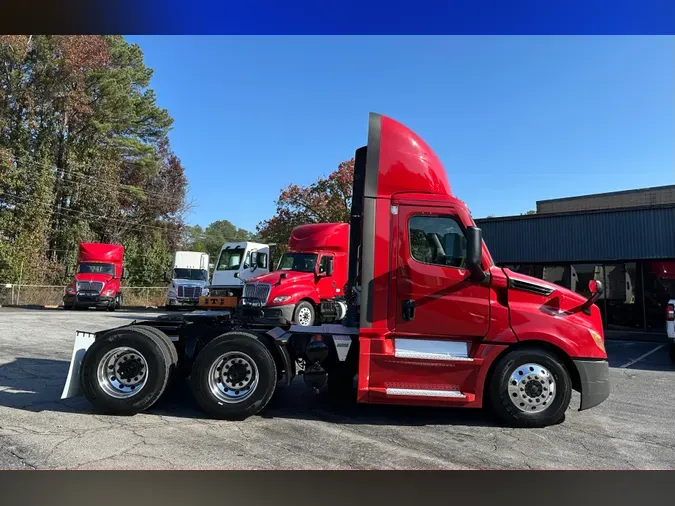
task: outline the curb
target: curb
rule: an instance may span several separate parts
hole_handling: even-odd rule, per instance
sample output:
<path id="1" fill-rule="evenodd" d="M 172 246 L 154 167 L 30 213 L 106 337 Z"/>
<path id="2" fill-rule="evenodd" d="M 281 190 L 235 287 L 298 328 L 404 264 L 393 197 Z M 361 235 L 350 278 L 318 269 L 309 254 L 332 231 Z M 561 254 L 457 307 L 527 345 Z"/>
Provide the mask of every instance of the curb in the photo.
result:
<path id="1" fill-rule="evenodd" d="M 27 309 L 34 310 L 63 310 L 63 306 L 59 305 L 5 305 L 4 307 L 9 308 Z M 155 306 L 125 306 L 118 311 L 124 312 L 137 311 L 151 311 L 162 310 L 162 308 Z M 1 304 L 0 307 L 3 307 Z"/>

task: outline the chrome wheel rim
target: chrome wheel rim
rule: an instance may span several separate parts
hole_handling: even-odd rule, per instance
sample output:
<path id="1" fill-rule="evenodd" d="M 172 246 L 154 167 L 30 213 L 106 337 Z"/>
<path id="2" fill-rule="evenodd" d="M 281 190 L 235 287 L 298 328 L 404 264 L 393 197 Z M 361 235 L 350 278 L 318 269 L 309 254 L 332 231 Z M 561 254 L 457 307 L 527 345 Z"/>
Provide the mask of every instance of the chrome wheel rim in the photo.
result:
<path id="1" fill-rule="evenodd" d="M 508 384 L 508 395 L 513 405 L 523 412 L 534 413 L 541 412 L 549 408 L 554 400 L 556 395 L 556 384 L 553 376 L 548 369 L 539 364 L 533 363 L 528 363 L 517 367 L 513 370 L 509 377 Z"/>
<path id="2" fill-rule="evenodd" d="M 148 381 L 148 367 L 146 359 L 138 350 L 128 347 L 118 347 L 107 352 L 99 363 L 97 369 L 97 378 L 100 389 L 111 397 L 118 399 L 124 399 L 132 397 L 138 394 Z"/>
<path id="3" fill-rule="evenodd" d="M 311 323 L 311 317 L 312 317 L 310 309 L 306 307 L 302 307 L 298 312 L 298 321 L 299 325 L 304 326 L 309 326 Z"/>
<path id="4" fill-rule="evenodd" d="M 256 390 L 259 380 L 259 374 L 257 366 L 251 357 L 241 352 L 228 352 L 216 359 L 210 368 L 208 376 L 208 387 L 214 397 L 220 401 L 228 404 L 241 402 L 249 398 Z"/>

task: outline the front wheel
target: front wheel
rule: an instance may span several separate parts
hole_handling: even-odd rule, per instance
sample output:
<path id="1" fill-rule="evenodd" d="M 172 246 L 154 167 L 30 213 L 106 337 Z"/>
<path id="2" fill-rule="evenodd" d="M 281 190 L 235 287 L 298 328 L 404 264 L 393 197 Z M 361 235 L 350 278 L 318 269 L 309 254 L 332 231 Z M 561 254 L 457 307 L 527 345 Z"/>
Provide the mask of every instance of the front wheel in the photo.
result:
<path id="1" fill-rule="evenodd" d="M 543 427 L 559 423 L 563 418 L 570 403 L 572 387 L 569 373 L 556 357 L 546 351 L 537 349 L 525 349 L 509 352 L 497 362 L 489 386 L 489 399 L 495 413 L 508 425 L 518 427 Z"/>
<path id="2" fill-rule="evenodd" d="M 275 361 L 267 347 L 255 335 L 244 332 L 232 332 L 215 338 L 199 352 L 196 358 L 190 380 L 191 389 L 198 403 L 207 413 L 216 418 L 231 420 L 241 420 L 258 413 L 266 406 L 275 391 L 277 380 L 277 373 Z"/>
<path id="3" fill-rule="evenodd" d="M 303 326 L 313 326 L 315 319 L 315 313 L 313 305 L 307 301 L 301 301 L 296 307 L 294 313 L 293 319 L 296 325 Z"/>

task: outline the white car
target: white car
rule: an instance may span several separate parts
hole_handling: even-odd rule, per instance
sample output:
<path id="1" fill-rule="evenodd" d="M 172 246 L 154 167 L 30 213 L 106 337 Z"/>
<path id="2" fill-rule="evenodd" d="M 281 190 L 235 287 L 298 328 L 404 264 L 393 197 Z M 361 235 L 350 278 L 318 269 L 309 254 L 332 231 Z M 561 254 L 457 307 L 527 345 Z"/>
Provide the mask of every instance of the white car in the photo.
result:
<path id="1" fill-rule="evenodd" d="M 671 299 L 668 303 L 666 313 L 666 321 L 667 333 L 670 345 L 669 347 L 671 360 L 675 363 L 675 299 Z"/>

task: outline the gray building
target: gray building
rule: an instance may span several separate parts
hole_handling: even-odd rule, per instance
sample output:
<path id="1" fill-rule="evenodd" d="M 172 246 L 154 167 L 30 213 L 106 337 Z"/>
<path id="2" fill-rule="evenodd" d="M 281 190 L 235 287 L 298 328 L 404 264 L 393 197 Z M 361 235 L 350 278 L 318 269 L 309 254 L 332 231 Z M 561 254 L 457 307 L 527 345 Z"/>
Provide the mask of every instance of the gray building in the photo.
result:
<path id="1" fill-rule="evenodd" d="M 497 264 L 565 286 L 584 295 L 588 295 L 588 282 L 593 279 L 603 280 L 605 292 L 598 302 L 607 329 L 663 330 L 665 323 L 665 306 L 670 297 L 675 297 L 675 185 L 543 201 L 537 202 L 537 214 L 480 219 L 476 221 Z"/>

